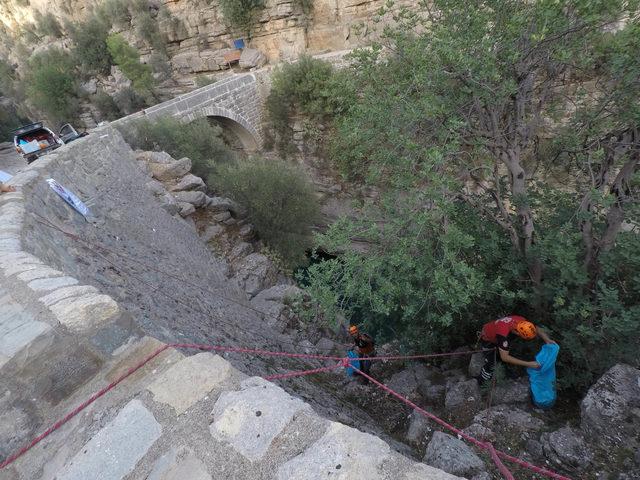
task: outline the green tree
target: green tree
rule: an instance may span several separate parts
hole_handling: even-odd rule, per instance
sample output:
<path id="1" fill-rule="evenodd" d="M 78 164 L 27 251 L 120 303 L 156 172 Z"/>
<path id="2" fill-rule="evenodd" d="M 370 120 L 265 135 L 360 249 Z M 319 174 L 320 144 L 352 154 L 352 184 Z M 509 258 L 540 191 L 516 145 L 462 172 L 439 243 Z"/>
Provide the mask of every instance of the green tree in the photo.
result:
<path id="1" fill-rule="evenodd" d="M 319 207 L 312 185 L 302 171 L 288 162 L 253 158 L 222 169 L 209 181 L 218 186 L 224 193 L 247 209 L 249 221 L 254 225 L 260 238 L 277 253 L 287 267 L 293 268 L 306 263 L 305 251 L 311 247 L 311 228 L 319 217 Z"/>
<path id="2" fill-rule="evenodd" d="M 455 346 L 465 336 L 470 342 L 482 322 L 516 310 L 547 325 L 568 349 L 562 360 L 564 385 L 584 385 L 615 361 L 632 359 L 629 346 L 638 344 L 638 258 L 628 250 L 638 234 L 627 231 L 638 223 L 638 94 L 640 71 L 636 54 L 640 40 L 635 2 L 598 2 L 575 0 L 570 2 L 489 0 L 472 4 L 462 0 L 436 0 L 417 9 L 396 11 L 396 24 L 385 27 L 381 43 L 355 53 L 350 74 L 359 90 L 355 104 L 337 116 L 330 145 L 331 159 L 349 180 L 375 187 L 380 197 L 371 207 L 363 203 L 360 219 L 336 223 L 319 241 L 320 246 L 344 253 L 339 259 L 314 265 L 309 272 L 309 289 L 330 314 L 338 308 L 372 323 L 383 337 L 398 336 L 408 345 Z M 624 265 L 625 278 L 614 276 L 615 265 Z M 367 246 L 364 254 L 353 247 L 354 238 Z M 551 180 L 562 172 L 567 176 L 562 184 Z"/>
<path id="3" fill-rule="evenodd" d="M 257 16 L 264 7 L 264 0 L 220 0 L 219 3 L 225 21 L 232 27 L 247 34 L 249 33 L 255 21 Z"/>
<path id="4" fill-rule="evenodd" d="M 109 74 L 112 63 L 112 59 L 106 44 L 109 29 L 109 25 L 105 24 L 98 17 L 94 16 L 83 23 L 72 25 L 70 32 L 70 37 L 74 43 L 73 54 L 85 74 Z"/>
<path id="5" fill-rule="evenodd" d="M 119 34 L 113 34 L 108 36 L 106 42 L 108 50 L 114 62 L 122 71 L 125 76 L 132 81 L 132 85 L 135 91 L 146 97 L 154 97 L 153 93 L 154 81 L 151 69 L 148 65 L 142 64 L 139 59 L 139 51 L 133 47 Z"/>
<path id="6" fill-rule="evenodd" d="M 75 119 L 78 109 L 76 77 L 74 71 L 76 66 L 69 53 L 57 48 L 50 48 L 45 51 L 35 55 L 29 60 L 27 72 L 25 78 L 27 99 L 54 124 L 66 123 Z"/>
<path id="7" fill-rule="evenodd" d="M 275 70 L 272 76 L 272 86 L 266 102 L 269 124 L 276 141 L 276 145 L 281 154 L 286 155 L 291 149 L 291 142 L 294 133 L 291 124 L 296 115 L 300 115 L 315 124 L 323 124 L 334 116 L 342 113 L 355 102 L 355 85 L 350 81 L 349 74 L 341 71 L 337 71 L 327 62 L 307 56 L 302 56 L 297 62 L 290 64 L 286 63 Z"/>

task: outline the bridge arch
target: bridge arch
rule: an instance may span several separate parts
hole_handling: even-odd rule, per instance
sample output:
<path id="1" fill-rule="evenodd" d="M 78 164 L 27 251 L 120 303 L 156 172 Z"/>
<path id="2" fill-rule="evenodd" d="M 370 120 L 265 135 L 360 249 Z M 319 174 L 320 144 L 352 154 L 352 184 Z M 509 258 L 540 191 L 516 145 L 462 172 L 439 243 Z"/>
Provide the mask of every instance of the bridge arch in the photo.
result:
<path id="1" fill-rule="evenodd" d="M 193 111 L 188 116 L 189 121 L 205 117 L 216 121 L 223 129 L 227 129 L 238 138 L 242 145 L 243 149 L 249 153 L 259 150 L 261 137 L 254 127 L 241 115 L 229 109 L 218 106 L 207 106 Z"/>

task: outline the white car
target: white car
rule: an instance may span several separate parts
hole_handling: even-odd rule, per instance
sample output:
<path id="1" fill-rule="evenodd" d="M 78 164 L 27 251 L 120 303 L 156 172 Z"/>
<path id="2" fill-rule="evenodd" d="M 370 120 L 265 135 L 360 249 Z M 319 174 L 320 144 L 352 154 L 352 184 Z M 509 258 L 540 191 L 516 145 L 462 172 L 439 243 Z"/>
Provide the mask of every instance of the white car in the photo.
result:
<path id="1" fill-rule="evenodd" d="M 87 132 L 80 134 L 69 124 L 62 125 L 59 136 L 49 129 L 43 126 L 43 122 L 37 122 L 21 127 L 14 131 L 14 144 L 16 151 L 22 155 L 30 164 L 40 156 L 44 155 L 65 144 L 86 135 Z"/>

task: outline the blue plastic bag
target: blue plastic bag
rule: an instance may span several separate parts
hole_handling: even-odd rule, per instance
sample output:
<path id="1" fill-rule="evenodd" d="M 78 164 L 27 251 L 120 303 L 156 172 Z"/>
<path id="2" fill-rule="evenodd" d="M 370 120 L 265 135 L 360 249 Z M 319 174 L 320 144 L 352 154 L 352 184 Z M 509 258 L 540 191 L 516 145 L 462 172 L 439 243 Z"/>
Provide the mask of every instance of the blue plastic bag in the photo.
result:
<path id="1" fill-rule="evenodd" d="M 360 370 L 360 361 L 358 360 L 353 360 L 349 362 L 350 366 L 346 368 L 347 375 L 349 376 L 353 376 L 355 372 L 354 368 L 351 367 L 354 367 Z M 347 354 L 348 358 L 359 358 L 358 354 L 352 350 L 349 350 Z"/>
<path id="2" fill-rule="evenodd" d="M 558 344 L 545 344 L 536 356 L 536 360 L 541 366 L 539 369 L 527 368 L 527 372 L 529 376 L 532 399 L 534 405 L 540 408 L 551 408 L 555 403 L 557 397 L 556 388 L 556 378 L 555 365 L 559 350 Z"/>

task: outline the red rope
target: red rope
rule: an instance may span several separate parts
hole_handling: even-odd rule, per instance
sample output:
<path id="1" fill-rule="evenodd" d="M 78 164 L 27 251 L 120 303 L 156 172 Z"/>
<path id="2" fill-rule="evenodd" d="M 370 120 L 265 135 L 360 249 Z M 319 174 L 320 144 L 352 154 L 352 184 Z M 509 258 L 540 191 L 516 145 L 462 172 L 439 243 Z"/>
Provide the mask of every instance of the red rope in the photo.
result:
<path id="1" fill-rule="evenodd" d="M 330 371 L 343 366 L 342 362 L 332 366 L 314 369 L 310 370 L 296 371 L 283 374 L 278 374 L 262 377 L 266 380 L 271 381 L 278 379 L 284 379 L 293 377 L 302 376 L 329 371 Z"/>
<path id="2" fill-rule="evenodd" d="M 61 427 L 87 407 L 145 365 L 165 350 L 171 347 L 166 345 L 158 349 L 107 386 L 92 395 L 92 396 L 46 430 L 17 452 L 6 459 L 0 464 L 0 469 L 4 468 L 16 460 L 52 433 Z"/>
<path id="3" fill-rule="evenodd" d="M 424 416 L 434 421 L 443 427 L 481 448 L 487 450 L 491 453 L 492 446 L 490 447 L 487 442 L 483 442 L 472 437 L 441 419 L 433 414 L 425 410 L 385 385 L 358 369 L 352 366 L 354 370 L 376 385 L 380 388 L 414 409 Z M 545 476 L 559 480 L 571 480 L 570 478 L 556 473 L 552 471 L 534 465 L 500 451 L 493 449 L 498 460 L 503 459 L 511 462 Z"/>

